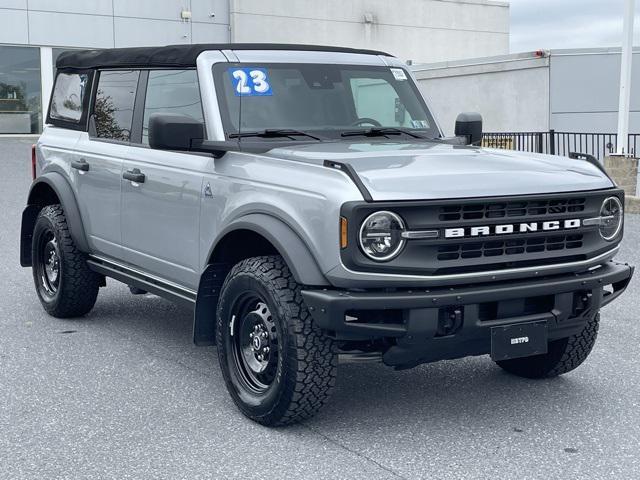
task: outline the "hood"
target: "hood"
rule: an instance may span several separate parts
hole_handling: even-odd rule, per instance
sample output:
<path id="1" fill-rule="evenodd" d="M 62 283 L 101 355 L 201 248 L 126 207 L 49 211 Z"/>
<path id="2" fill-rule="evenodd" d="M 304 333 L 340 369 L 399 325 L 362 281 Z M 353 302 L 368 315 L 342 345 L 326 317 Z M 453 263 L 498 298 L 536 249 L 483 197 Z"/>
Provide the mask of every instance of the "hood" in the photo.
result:
<path id="1" fill-rule="evenodd" d="M 456 146 L 437 143 L 381 142 L 364 143 L 342 142 L 309 144 L 294 148 L 290 147 L 271 150 L 267 155 L 273 157 L 321 164 L 326 160 L 348 163 L 353 167 L 375 201 L 459 198 L 555 193 L 611 188 L 613 184 L 598 168 L 585 161 L 571 159 L 564 157 L 503 150 Z"/>

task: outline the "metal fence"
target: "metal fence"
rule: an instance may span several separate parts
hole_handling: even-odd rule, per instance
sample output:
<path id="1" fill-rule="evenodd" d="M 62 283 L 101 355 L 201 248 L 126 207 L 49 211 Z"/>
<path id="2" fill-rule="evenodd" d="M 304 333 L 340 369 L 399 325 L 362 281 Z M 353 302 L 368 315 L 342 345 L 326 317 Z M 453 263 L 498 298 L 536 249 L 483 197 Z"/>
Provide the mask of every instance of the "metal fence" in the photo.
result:
<path id="1" fill-rule="evenodd" d="M 529 152 L 544 153 L 554 155 L 567 156 L 573 152 L 589 154 L 601 160 L 606 156 L 617 151 L 617 133 L 588 133 L 558 132 L 551 130 L 547 132 L 517 132 L 483 133 L 483 146 L 494 148 L 509 149 Z M 629 134 L 625 152 L 634 155 L 638 152 L 637 148 L 640 144 L 640 134 Z"/>

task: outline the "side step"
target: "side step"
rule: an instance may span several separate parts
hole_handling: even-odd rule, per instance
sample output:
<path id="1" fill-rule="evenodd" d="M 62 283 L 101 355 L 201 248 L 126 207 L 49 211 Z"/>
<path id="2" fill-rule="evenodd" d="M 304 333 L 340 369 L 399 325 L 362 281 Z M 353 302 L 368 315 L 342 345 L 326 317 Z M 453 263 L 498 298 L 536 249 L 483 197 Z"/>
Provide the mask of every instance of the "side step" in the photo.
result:
<path id="1" fill-rule="evenodd" d="M 91 255 L 87 261 L 88 266 L 94 271 L 103 275 L 114 279 L 126 284 L 159 296 L 174 302 L 190 308 L 194 308 L 196 300 L 196 292 L 174 283 L 167 281 L 134 268 L 105 258 Z"/>

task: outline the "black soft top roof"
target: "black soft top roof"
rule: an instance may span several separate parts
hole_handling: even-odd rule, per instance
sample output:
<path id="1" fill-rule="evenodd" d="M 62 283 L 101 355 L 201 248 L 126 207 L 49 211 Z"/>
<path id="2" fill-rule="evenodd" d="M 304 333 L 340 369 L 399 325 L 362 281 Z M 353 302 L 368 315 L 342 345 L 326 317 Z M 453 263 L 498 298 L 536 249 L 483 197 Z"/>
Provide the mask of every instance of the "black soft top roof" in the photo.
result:
<path id="1" fill-rule="evenodd" d="M 197 56 L 204 51 L 211 50 L 282 50 L 305 51 L 318 51 L 344 53 L 352 53 L 391 56 L 387 53 L 378 51 L 315 45 L 269 44 L 190 44 L 188 45 L 175 45 L 156 47 L 143 47 L 85 50 L 69 51 L 63 52 L 58 58 L 55 66 L 59 69 L 84 69 L 122 67 L 134 68 L 159 67 L 195 67 Z"/>

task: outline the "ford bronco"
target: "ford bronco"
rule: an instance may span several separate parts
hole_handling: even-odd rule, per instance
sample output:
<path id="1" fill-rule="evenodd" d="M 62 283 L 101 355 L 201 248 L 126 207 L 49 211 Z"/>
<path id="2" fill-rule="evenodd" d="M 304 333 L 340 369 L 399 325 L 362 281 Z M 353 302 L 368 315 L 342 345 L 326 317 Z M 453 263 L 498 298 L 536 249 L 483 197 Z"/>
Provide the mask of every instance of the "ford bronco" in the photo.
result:
<path id="1" fill-rule="evenodd" d="M 65 319 L 89 313 L 107 277 L 129 285 L 133 294 L 153 293 L 193 309 L 193 340 L 200 345 L 217 345 L 218 360 L 230 395 L 244 415 L 267 426 L 283 425 L 310 417 L 327 401 L 335 384 L 338 363 L 378 361 L 401 370 L 434 361 L 487 354 L 505 371 L 528 378 L 546 378 L 569 372 L 586 360 L 596 340 L 600 309 L 625 291 L 634 267 L 613 261 L 622 239 L 624 195 L 595 159 L 580 154 L 570 158 L 481 148 L 482 120 L 478 114 L 460 114 L 453 137 L 445 137 L 405 64 L 384 52 L 311 46 L 227 44 L 77 51 L 60 54 L 45 129 L 32 151 L 33 181 L 22 220 L 20 259 L 23 266 L 32 268 L 38 298 L 49 315 Z"/>

